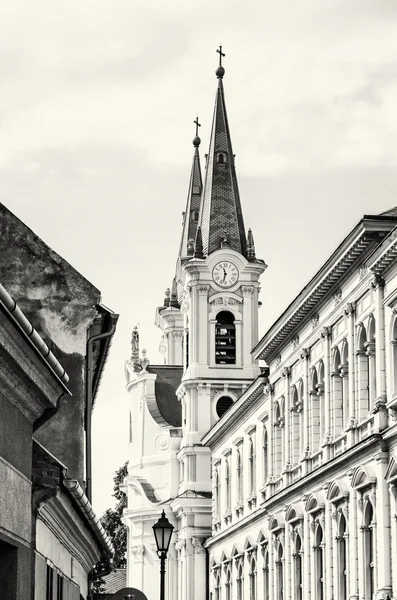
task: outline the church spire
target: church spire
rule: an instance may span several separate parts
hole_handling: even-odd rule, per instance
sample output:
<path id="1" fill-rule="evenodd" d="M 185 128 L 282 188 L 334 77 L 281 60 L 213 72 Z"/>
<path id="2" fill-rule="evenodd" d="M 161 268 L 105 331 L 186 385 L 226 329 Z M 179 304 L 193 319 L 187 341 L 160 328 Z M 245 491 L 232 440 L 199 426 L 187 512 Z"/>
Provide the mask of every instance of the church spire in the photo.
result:
<path id="1" fill-rule="evenodd" d="M 192 257 L 194 250 L 194 241 L 196 237 L 200 208 L 202 189 L 202 179 L 199 152 L 199 148 L 201 141 L 198 135 L 198 130 L 201 125 L 197 117 L 194 123 L 196 127 L 196 134 L 193 140 L 194 152 L 186 209 L 184 215 L 182 237 L 179 255 L 182 259 L 188 256 Z"/>
<path id="2" fill-rule="evenodd" d="M 201 210 L 201 225 L 204 255 L 208 255 L 221 248 L 222 240 L 227 237 L 230 248 L 242 254 L 247 257 L 247 243 L 235 169 L 233 152 L 226 109 L 223 82 L 225 70 L 222 64 L 222 59 L 225 55 L 221 47 L 217 50 L 219 57 L 219 65 L 216 71 L 218 82 L 210 142 L 209 152 L 207 160 L 205 182 Z"/>

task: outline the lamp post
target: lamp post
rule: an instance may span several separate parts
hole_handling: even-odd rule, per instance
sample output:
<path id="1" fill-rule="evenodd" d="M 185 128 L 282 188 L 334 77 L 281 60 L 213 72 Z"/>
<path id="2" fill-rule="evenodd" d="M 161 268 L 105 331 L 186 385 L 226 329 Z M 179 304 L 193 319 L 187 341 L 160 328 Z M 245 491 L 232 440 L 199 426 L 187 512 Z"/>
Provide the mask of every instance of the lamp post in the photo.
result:
<path id="1" fill-rule="evenodd" d="M 157 554 L 160 559 L 160 600 L 165 600 L 165 562 L 170 543 L 171 538 L 174 527 L 167 519 L 163 510 L 161 517 L 153 527 L 154 535 L 157 547 Z"/>

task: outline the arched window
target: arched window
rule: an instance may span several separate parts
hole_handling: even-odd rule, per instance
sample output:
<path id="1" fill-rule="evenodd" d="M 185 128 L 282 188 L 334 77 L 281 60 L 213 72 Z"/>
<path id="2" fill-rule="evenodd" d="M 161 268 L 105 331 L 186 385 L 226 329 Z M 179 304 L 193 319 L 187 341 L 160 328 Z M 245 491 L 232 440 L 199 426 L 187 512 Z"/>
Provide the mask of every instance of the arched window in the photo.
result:
<path id="1" fill-rule="evenodd" d="M 221 600 L 221 574 L 219 566 L 214 572 L 214 582 L 215 600 Z"/>
<path id="2" fill-rule="evenodd" d="M 237 500 L 238 504 L 242 505 L 243 503 L 243 475 L 242 452 L 242 448 L 238 447 L 237 450 L 236 460 L 237 464 Z"/>
<path id="3" fill-rule="evenodd" d="M 256 489 L 256 460 L 255 437 L 255 433 L 249 437 L 249 494 L 251 495 L 255 493 Z"/>
<path id="4" fill-rule="evenodd" d="M 264 425 L 263 429 L 262 448 L 262 460 L 263 464 L 262 465 L 263 480 L 264 484 L 267 481 L 268 477 L 268 438 L 267 429 L 265 425 Z"/>
<path id="5" fill-rule="evenodd" d="M 311 382 L 309 394 L 310 400 L 310 417 L 308 420 L 310 429 L 311 447 L 314 453 L 321 448 L 320 427 L 320 397 L 318 393 L 318 376 L 316 367 L 312 367 L 311 372 Z"/>
<path id="6" fill-rule="evenodd" d="M 244 588 L 243 584 L 244 580 L 243 571 L 243 566 L 240 561 L 239 567 L 238 565 L 236 584 L 237 582 L 236 588 L 237 596 L 237 600 L 244 600 L 244 596 L 243 592 Z"/>
<path id="7" fill-rule="evenodd" d="M 269 587 L 269 554 L 268 547 L 266 546 L 262 549 L 263 557 L 263 596 L 264 600 L 269 600 L 269 596 L 270 592 Z"/>
<path id="8" fill-rule="evenodd" d="M 333 354 L 332 369 L 331 375 L 332 381 L 332 395 L 331 414 L 333 430 L 333 435 L 336 437 L 342 433 L 343 429 L 344 416 L 343 409 L 343 393 L 342 380 L 340 370 L 341 361 L 339 349 L 336 347 Z"/>
<path id="9" fill-rule="evenodd" d="M 277 600 L 283 600 L 284 594 L 284 566 L 283 547 L 281 543 L 280 543 L 277 550 L 276 557 L 276 581 L 277 587 L 276 596 Z"/>
<path id="10" fill-rule="evenodd" d="M 365 585 L 365 599 L 372 600 L 375 589 L 375 556 L 374 549 L 375 551 L 374 534 L 374 513 L 372 504 L 368 501 L 366 508 L 365 506 L 363 531 L 364 539 L 364 563 Z"/>
<path id="11" fill-rule="evenodd" d="M 229 457 L 226 457 L 225 464 L 225 478 L 226 506 L 226 512 L 230 512 L 231 508 L 231 485 L 230 472 L 230 468 Z"/>
<path id="12" fill-rule="evenodd" d="M 226 569 L 226 579 L 225 584 L 226 592 L 226 596 L 225 600 L 231 600 L 232 598 L 232 585 L 231 568 L 229 564 Z"/>
<path id="13" fill-rule="evenodd" d="M 322 526 L 318 524 L 315 534 L 315 544 L 313 548 L 315 561 L 316 597 L 315 595 L 316 600 L 324 600 L 324 568 L 323 545 L 323 531 Z"/>
<path id="14" fill-rule="evenodd" d="M 357 349 L 356 353 L 357 365 L 358 387 L 358 418 L 361 420 L 367 417 L 370 410 L 369 381 L 369 357 L 367 351 L 367 337 L 365 327 L 361 323 L 358 333 Z"/>
<path id="15" fill-rule="evenodd" d="M 394 397 L 397 393 L 397 316 L 394 320 L 391 336 L 391 342 L 390 340 L 391 348 L 391 358 L 392 356 L 391 365 L 391 370 L 392 392 Z"/>
<path id="16" fill-rule="evenodd" d="M 129 416 L 129 441 L 131 444 L 132 440 L 132 416 L 130 411 Z"/>
<path id="17" fill-rule="evenodd" d="M 256 600 L 256 560 L 254 555 L 251 556 L 250 567 L 249 575 L 250 581 L 250 600 Z"/>
<path id="18" fill-rule="evenodd" d="M 222 311 L 216 316 L 215 337 L 215 360 L 216 364 L 236 364 L 236 334 L 233 314 L 228 311 Z"/>
<path id="19" fill-rule="evenodd" d="M 215 518 L 219 518 L 221 514 L 221 496 L 220 483 L 219 464 L 215 466 L 214 471 L 214 506 Z"/>
<path id="20" fill-rule="evenodd" d="M 194 211 L 193 214 L 193 219 L 194 221 L 198 221 L 199 217 L 199 213 L 198 211 Z"/>
<path id="21" fill-rule="evenodd" d="M 284 398 L 280 398 L 274 405 L 274 420 L 273 424 L 274 428 L 273 437 L 273 460 L 274 474 L 277 478 L 281 472 L 282 463 L 283 455 L 283 444 L 284 422 Z"/>
<path id="22" fill-rule="evenodd" d="M 298 464 L 300 457 L 300 408 L 298 396 L 298 392 L 296 386 L 293 386 L 292 389 L 291 405 L 290 416 L 290 460 L 292 465 Z"/>
<path id="23" fill-rule="evenodd" d="M 339 596 L 340 600 L 347 600 L 347 558 L 346 535 L 346 522 L 345 518 L 343 514 L 341 514 L 339 519 L 338 528 L 338 535 L 336 539 L 337 543 L 337 556 L 338 570 Z"/>
<path id="24" fill-rule="evenodd" d="M 299 534 L 297 534 L 295 542 L 295 551 L 293 555 L 294 561 L 294 585 L 295 591 L 294 600 L 302 600 L 303 596 L 302 595 L 302 545 L 301 538 Z"/>
<path id="25" fill-rule="evenodd" d="M 222 396 L 222 397 L 218 399 L 216 406 L 216 410 L 218 417 L 222 417 L 225 412 L 233 405 L 233 401 L 230 397 L 226 396 Z"/>
<path id="26" fill-rule="evenodd" d="M 226 153 L 220 152 L 217 156 L 217 160 L 218 164 L 225 164 L 227 161 L 227 157 Z"/>

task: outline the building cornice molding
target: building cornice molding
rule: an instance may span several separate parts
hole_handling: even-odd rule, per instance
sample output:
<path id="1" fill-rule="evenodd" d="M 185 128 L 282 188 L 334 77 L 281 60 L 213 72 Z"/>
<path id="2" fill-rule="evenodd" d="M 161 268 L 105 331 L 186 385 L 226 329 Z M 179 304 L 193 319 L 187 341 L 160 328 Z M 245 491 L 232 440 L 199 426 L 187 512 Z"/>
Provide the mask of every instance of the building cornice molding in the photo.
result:
<path id="1" fill-rule="evenodd" d="M 313 315 L 313 311 L 318 310 L 319 303 L 327 297 L 336 284 L 340 285 L 341 280 L 349 271 L 354 264 L 368 252 L 381 233 L 387 234 L 395 223 L 395 219 L 389 220 L 373 217 L 364 217 L 321 268 L 254 348 L 252 352 L 255 359 L 264 359 L 269 363 L 293 336 L 297 328 L 303 325 Z"/>

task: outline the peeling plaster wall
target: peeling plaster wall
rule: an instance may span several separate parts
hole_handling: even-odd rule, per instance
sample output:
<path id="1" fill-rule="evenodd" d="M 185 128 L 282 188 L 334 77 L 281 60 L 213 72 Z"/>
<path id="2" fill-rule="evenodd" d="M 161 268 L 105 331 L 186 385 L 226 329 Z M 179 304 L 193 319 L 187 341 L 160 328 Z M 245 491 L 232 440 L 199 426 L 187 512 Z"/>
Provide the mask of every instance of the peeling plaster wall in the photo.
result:
<path id="1" fill-rule="evenodd" d="M 84 418 L 85 396 L 85 362 L 87 330 L 97 314 L 95 308 L 100 299 L 100 291 L 50 248 L 23 223 L 0 203 L 0 281 L 17 302 L 19 306 L 65 369 L 71 379 L 68 386 L 73 395 L 62 399 L 57 413 L 35 433 L 35 438 L 69 468 L 69 477 L 75 477 L 84 485 Z"/>

